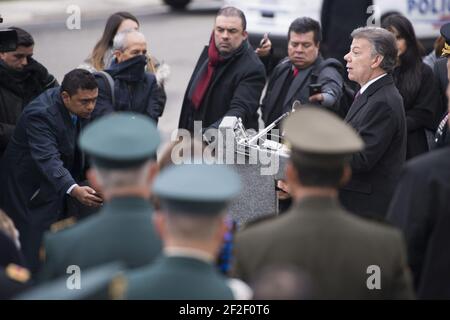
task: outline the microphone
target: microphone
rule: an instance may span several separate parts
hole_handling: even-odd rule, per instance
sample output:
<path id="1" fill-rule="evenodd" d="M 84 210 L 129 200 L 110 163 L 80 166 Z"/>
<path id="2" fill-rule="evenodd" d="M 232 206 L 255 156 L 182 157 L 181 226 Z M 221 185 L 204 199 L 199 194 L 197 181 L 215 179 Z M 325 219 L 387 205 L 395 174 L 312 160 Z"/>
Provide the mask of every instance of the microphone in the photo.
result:
<path id="1" fill-rule="evenodd" d="M 300 101 L 296 99 L 293 103 L 292 108 L 290 112 L 286 112 L 279 117 L 273 122 L 268 126 L 250 139 L 248 141 L 249 145 L 253 143 L 265 135 L 292 112 L 293 112 L 302 105 Z"/>
<path id="2" fill-rule="evenodd" d="M 295 112 L 297 108 L 301 107 L 302 104 L 301 103 L 299 100 L 295 100 L 293 103 L 291 112 Z"/>

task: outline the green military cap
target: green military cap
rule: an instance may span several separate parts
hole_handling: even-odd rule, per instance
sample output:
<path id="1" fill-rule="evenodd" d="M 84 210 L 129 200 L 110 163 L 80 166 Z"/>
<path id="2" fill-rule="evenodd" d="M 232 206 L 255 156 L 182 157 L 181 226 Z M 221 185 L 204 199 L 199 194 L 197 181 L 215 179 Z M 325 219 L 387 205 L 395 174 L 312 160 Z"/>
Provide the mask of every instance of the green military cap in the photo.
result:
<path id="1" fill-rule="evenodd" d="M 331 112 L 322 109 L 315 106 L 306 106 L 296 111 L 289 116 L 284 123 L 285 137 L 291 145 L 292 154 L 291 155 L 294 161 L 307 165 L 325 167 L 340 165 L 347 161 L 350 155 L 363 149 L 364 144 L 361 138 L 353 128 Z"/>
<path id="2" fill-rule="evenodd" d="M 450 23 L 443 24 L 440 30 L 441 35 L 445 40 L 445 44 L 443 49 L 442 50 L 442 56 L 444 56 L 446 57 L 450 55 Z"/>
<path id="3" fill-rule="evenodd" d="M 205 214 L 216 214 L 221 212 L 233 198 L 237 195 L 240 190 L 240 179 L 237 173 L 230 168 L 224 165 L 191 164 L 187 165 L 173 165 L 162 171 L 160 175 L 156 178 L 153 188 L 153 192 L 159 197 L 162 207 L 166 209 L 170 212 Z"/>
<path id="4" fill-rule="evenodd" d="M 160 136 L 154 122 L 146 116 L 129 112 L 120 112 L 107 115 L 95 121 L 87 126 L 80 135 L 79 144 L 81 149 L 91 156 L 93 163 L 99 167 L 115 169 L 116 168 L 125 168 L 137 166 L 154 157 L 160 142 Z"/>
<path id="5" fill-rule="evenodd" d="M 16 297 L 16 299 L 21 300 L 99 300 L 110 299 L 114 294 L 111 284 L 112 280 L 121 276 L 125 266 L 119 262 L 113 262 L 87 269 L 80 269 L 79 278 L 79 287 L 74 277 L 76 276 L 75 271 L 55 280 L 42 284 L 31 289 Z"/>

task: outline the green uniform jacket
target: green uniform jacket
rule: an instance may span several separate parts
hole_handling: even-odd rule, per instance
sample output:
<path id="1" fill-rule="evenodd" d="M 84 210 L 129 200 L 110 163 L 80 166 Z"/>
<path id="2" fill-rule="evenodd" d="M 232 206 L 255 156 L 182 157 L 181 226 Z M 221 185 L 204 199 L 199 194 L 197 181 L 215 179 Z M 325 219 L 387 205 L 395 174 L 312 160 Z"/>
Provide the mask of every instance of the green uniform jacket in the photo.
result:
<path id="1" fill-rule="evenodd" d="M 171 300 L 230 300 L 234 299 L 231 289 L 228 287 L 226 278 L 217 271 L 214 265 L 195 258 L 178 256 L 172 257 L 163 256 L 150 266 L 144 269 L 130 273 L 127 279 L 127 291 L 124 296 L 128 299 Z"/>
<path id="2" fill-rule="evenodd" d="M 44 240 L 45 252 L 45 262 L 39 280 L 45 280 L 52 279 L 66 274 L 69 265 L 79 266 L 82 274 L 83 269 L 114 261 L 122 262 L 126 268 L 136 268 L 152 262 L 161 252 L 161 242 L 154 229 L 152 221 L 153 209 L 148 201 L 141 198 L 124 197 L 114 199 L 105 205 L 99 213 L 80 222 L 73 227 L 53 234 L 47 233 Z"/>
<path id="3" fill-rule="evenodd" d="M 296 266 L 311 276 L 313 289 L 310 297 L 316 299 L 404 299 L 413 298 L 411 278 L 406 259 L 405 246 L 400 232 L 391 227 L 385 226 L 348 213 L 333 198 L 321 197 L 310 197 L 293 206 L 290 211 L 270 221 L 261 222 L 237 234 L 235 246 L 235 259 L 233 267 L 233 275 L 245 281 L 251 280 L 262 268 L 273 264 Z M 368 289 L 367 282 L 373 285 L 376 272 L 368 268 L 373 265 L 380 266 L 380 289 Z"/>

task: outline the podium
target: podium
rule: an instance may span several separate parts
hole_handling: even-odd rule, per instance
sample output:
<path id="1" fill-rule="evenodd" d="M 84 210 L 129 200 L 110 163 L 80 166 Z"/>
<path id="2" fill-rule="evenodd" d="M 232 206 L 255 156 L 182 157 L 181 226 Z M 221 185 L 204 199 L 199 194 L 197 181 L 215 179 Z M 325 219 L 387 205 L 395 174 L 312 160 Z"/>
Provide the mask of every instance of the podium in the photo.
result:
<path id="1" fill-rule="evenodd" d="M 281 144 L 268 140 L 261 144 L 257 144 L 263 140 L 264 132 L 260 132 L 261 140 L 256 136 L 245 136 L 244 129 L 236 117 L 225 117 L 219 127 L 218 160 L 234 169 L 239 175 L 241 179 L 242 187 L 240 194 L 230 205 L 228 211 L 239 225 L 244 224 L 249 221 L 278 213 L 278 202 L 276 190 L 276 181 L 284 178 L 285 167 L 288 160 L 289 156 L 285 148 L 280 148 Z"/>

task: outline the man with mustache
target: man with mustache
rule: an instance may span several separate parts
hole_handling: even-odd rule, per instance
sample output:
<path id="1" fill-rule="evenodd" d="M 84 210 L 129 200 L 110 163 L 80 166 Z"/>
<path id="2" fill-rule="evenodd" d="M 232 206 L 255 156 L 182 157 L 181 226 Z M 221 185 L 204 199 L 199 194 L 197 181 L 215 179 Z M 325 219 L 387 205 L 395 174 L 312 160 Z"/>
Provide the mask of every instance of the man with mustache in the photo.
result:
<path id="1" fill-rule="evenodd" d="M 270 125 L 274 121 L 285 112 L 291 111 L 293 102 L 297 100 L 302 104 L 308 104 L 312 103 L 334 111 L 338 112 L 339 99 L 342 97 L 343 79 L 342 74 L 344 70 L 342 65 L 338 61 L 333 59 L 327 60 L 323 59 L 319 52 L 322 37 L 320 25 L 317 21 L 307 17 L 298 18 L 291 23 L 288 33 L 288 57 L 281 62 L 274 70 L 272 75 L 269 81 L 268 88 L 261 107 L 263 120 L 266 126 Z M 309 84 L 320 84 L 322 87 L 320 91 L 314 93 L 310 92 Z"/>

